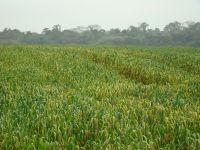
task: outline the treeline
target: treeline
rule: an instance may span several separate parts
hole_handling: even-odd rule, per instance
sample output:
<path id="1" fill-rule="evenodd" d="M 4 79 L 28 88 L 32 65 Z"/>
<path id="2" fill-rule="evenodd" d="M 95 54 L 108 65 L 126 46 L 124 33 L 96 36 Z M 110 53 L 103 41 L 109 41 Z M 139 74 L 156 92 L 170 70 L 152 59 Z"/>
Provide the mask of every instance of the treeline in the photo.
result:
<path id="1" fill-rule="evenodd" d="M 150 29 L 148 24 L 145 22 L 136 27 L 134 25 L 122 30 L 118 28 L 114 28 L 109 30 L 102 29 L 99 25 L 91 25 L 87 27 L 79 27 L 72 29 L 62 30 L 60 25 L 53 25 L 52 29 L 48 28 L 44 28 L 40 34 L 31 31 L 25 32 L 21 32 L 20 30 L 14 29 L 5 28 L 4 30 L 0 32 L 0 44 L 60 44 L 105 44 L 128 45 L 179 45 L 196 46 L 200 46 L 200 22 L 186 22 L 188 23 L 172 22 L 165 26 L 163 30 L 161 30 L 158 28 Z"/>

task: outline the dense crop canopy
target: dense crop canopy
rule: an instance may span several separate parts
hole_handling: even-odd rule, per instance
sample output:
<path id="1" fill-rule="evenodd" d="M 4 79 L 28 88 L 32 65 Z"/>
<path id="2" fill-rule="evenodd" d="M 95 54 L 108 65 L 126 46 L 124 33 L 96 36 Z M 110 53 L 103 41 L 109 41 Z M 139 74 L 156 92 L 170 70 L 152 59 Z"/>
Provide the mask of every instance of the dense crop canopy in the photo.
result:
<path id="1" fill-rule="evenodd" d="M 113 47 L 44 46 L 0 46 L 0 149 L 54 149 L 63 148 L 74 149 L 78 148 L 93 149 L 105 148 L 110 149 L 155 149 L 163 148 L 172 149 L 196 149 L 200 148 L 200 49 L 163 47 L 159 48 Z"/>

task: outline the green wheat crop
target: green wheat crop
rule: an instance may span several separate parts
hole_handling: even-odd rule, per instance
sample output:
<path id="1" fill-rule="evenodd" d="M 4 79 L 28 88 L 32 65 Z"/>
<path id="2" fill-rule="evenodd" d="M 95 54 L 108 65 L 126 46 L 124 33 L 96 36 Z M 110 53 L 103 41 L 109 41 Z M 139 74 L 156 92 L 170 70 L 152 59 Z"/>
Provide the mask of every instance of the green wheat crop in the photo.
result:
<path id="1" fill-rule="evenodd" d="M 84 46 L 11 46 L 0 46 L 0 149 L 92 149 L 190 149 L 200 149 L 200 49 L 194 48 L 168 47 L 153 48 L 121 47 Z"/>

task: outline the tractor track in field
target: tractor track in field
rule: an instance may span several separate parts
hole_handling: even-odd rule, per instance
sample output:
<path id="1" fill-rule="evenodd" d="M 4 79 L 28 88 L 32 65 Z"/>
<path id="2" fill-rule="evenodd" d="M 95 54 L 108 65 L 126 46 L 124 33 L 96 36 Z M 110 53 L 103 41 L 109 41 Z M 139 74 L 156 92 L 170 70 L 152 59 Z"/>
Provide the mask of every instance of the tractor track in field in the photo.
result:
<path id="1" fill-rule="evenodd" d="M 128 79 L 134 80 L 137 83 L 139 83 L 143 85 L 158 84 L 166 85 L 167 81 L 163 82 L 161 82 L 158 80 L 150 79 L 146 77 L 145 76 L 142 71 L 142 67 L 140 71 L 134 69 L 133 67 L 129 66 L 125 66 L 119 63 L 112 62 L 108 56 L 103 57 L 99 57 L 97 53 L 96 55 L 95 53 L 90 51 L 90 52 L 79 51 L 78 53 L 83 57 L 90 60 L 91 61 L 96 64 L 102 65 L 106 67 L 106 69 L 112 70 L 116 71 L 119 75 L 124 77 Z"/>

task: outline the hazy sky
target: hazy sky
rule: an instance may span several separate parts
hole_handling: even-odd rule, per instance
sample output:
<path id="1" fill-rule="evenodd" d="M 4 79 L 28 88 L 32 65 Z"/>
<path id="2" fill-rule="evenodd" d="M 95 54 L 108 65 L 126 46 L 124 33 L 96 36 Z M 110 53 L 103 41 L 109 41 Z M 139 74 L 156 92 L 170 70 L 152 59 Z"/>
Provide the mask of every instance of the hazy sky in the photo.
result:
<path id="1" fill-rule="evenodd" d="M 0 0 L 0 30 L 2 30 L 6 27 L 16 28 L 25 31 L 31 30 L 32 31 L 41 32 L 43 28 L 47 27 L 51 27 L 56 24 L 60 24 L 64 29 L 71 28 L 78 26 L 87 26 L 91 24 L 98 24 L 107 29 L 113 27 L 126 28 L 131 25 L 139 25 L 137 24 L 145 21 L 151 25 L 150 27 L 158 27 L 163 28 L 163 26 L 167 24 L 176 20 L 181 22 L 188 21 L 200 21 L 200 0 Z"/>

